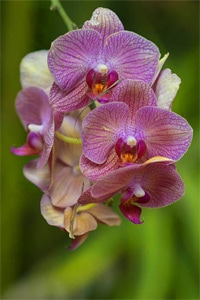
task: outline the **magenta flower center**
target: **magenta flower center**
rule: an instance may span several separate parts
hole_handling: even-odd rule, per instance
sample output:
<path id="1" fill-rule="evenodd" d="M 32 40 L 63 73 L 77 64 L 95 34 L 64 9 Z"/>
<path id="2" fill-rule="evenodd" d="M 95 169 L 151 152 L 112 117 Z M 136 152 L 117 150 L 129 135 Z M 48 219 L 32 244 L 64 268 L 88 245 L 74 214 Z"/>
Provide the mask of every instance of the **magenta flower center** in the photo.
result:
<path id="1" fill-rule="evenodd" d="M 88 95 L 90 98 L 98 100 L 99 102 L 103 103 L 107 102 L 110 97 L 111 97 L 111 93 L 110 89 L 113 84 L 118 80 L 118 75 L 116 71 L 109 71 L 107 66 L 102 64 L 99 64 L 96 72 L 94 69 L 90 69 L 86 77 L 86 81 L 88 85 L 89 89 Z"/>
<path id="2" fill-rule="evenodd" d="M 141 158 L 145 155 L 146 151 L 146 145 L 144 141 L 142 140 L 137 141 L 134 137 L 130 136 L 129 136 L 125 143 L 124 140 L 122 138 L 118 139 L 115 145 L 115 150 L 120 159 L 123 164 L 132 163 L 138 162 L 136 161 Z"/>

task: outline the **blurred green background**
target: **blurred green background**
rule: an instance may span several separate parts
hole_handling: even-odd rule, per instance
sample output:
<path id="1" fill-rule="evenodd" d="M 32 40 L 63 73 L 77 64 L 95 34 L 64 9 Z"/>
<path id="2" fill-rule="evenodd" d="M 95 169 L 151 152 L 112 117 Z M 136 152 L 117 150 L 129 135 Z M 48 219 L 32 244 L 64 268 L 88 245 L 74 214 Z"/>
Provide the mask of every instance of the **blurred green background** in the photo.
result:
<path id="1" fill-rule="evenodd" d="M 181 77 L 182 83 L 173 106 L 173 110 L 186 118 L 194 129 L 194 137 L 192 145 L 187 153 L 177 165 L 179 171 L 185 183 L 186 194 L 181 200 L 169 207 L 155 210 L 143 209 L 144 224 L 136 226 L 124 219 L 121 226 L 111 228 L 100 225 L 96 231 L 91 233 L 88 239 L 80 248 L 73 252 L 66 250 L 70 242 L 66 233 L 48 225 L 40 214 L 39 204 L 42 193 L 22 176 L 22 167 L 31 158 L 19 157 L 10 154 L 11 145 L 19 146 L 24 143 L 26 135 L 15 112 L 14 105 L 16 95 L 20 89 L 19 74 L 19 64 L 24 55 L 35 50 L 49 49 L 51 42 L 66 31 L 65 25 L 56 13 L 50 11 L 50 1 L 1 1 L 1 47 L 2 52 L 1 89 L 2 152 L 1 217 L 1 285 L 2 299 L 199 299 L 199 167 L 199 1 L 62 1 L 64 7 L 71 18 L 80 28 L 84 21 L 90 18 L 93 10 L 100 6 L 109 8 L 116 12 L 127 30 L 134 31 L 153 41 L 160 49 L 161 54 L 171 53 L 165 65 Z"/>

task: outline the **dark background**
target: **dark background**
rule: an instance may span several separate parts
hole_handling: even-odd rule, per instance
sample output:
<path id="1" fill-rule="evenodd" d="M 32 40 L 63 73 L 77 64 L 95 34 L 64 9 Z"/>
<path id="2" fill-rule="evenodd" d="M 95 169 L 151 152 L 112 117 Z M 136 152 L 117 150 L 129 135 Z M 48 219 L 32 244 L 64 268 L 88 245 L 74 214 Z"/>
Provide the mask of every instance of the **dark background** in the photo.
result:
<path id="1" fill-rule="evenodd" d="M 19 63 L 27 53 L 42 49 L 49 49 L 52 41 L 60 35 L 66 33 L 66 28 L 59 15 L 50 11 L 50 1 L 1 1 L 1 125 L 2 132 L 1 161 L 1 274 L 2 299 L 199 299 L 199 136 L 199 1 L 62 1 L 63 6 L 72 20 L 81 28 L 84 21 L 90 19 L 93 10 L 100 6 L 112 9 L 119 17 L 127 30 L 136 32 L 157 44 L 163 57 L 168 51 L 170 55 L 165 65 L 181 77 L 182 83 L 173 106 L 173 110 L 187 119 L 195 131 L 192 145 L 187 153 L 177 165 L 179 171 L 185 183 L 185 196 L 179 201 L 171 206 L 161 209 L 144 209 L 143 214 L 145 221 L 142 225 L 134 225 L 124 219 L 120 227 L 111 228 L 100 225 L 96 231 L 91 233 L 88 240 L 74 252 L 70 252 L 66 249 L 70 242 L 67 234 L 47 224 L 40 214 L 40 200 L 42 193 L 33 185 L 25 179 L 22 173 L 23 165 L 31 158 L 19 157 L 10 154 L 11 145 L 20 146 L 25 142 L 26 134 L 15 112 L 14 105 L 16 95 L 21 88 L 19 80 Z"/>

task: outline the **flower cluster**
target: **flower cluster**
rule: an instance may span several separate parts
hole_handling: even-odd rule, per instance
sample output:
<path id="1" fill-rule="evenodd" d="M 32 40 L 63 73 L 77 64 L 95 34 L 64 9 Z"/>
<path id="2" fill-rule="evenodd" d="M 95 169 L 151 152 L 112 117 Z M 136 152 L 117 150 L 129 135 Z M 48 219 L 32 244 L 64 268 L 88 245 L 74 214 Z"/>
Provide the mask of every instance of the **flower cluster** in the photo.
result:
<path id="1" fill-rule="evenodd" d="M 36 155 L 37 157 L 24 166 L 24 176 L 42 190 L 43 194 L 41 201 L 41 213 L 49 224 L 66 230 L 73 241 L 70 249 L 76 249 L 87 237 L 89 232 L 96 229 L 99 223 L 111 226 L 120 224 L 121 218 L 111 209 L 110 200 L 118 194 L 119 209 L 126 218 L 136 224 L 142 223 L 141 216 L 142 208 L 154 208 L 166 206 L 181 198 L 184 193 L 184 185 L 176 169 L 175 163 L 187 152 L 192 139 L 192 129 L 185 119 L 172 111 L 172 102 L 180 86 L 180 78 L 169 69 L 161 69 L 169 54 L 166 54 L 161 60 L 159 50 L 156 45 L 138 34 L 125 30 L 117 15 L 109 9 L 97 8 L 90 19 L 84 23 L 81 29 L 73 30 L 59 37 L 53 42 L 49 51 L 43 50 L 31 53 L 24 57 L 20 66 L 20 72 L 22 89 L 18 94 L 16 100 L 16 110 L 27 133 L 26 143 L 18 148 L 12 148 L 12 152 L 17 155 Z"/>

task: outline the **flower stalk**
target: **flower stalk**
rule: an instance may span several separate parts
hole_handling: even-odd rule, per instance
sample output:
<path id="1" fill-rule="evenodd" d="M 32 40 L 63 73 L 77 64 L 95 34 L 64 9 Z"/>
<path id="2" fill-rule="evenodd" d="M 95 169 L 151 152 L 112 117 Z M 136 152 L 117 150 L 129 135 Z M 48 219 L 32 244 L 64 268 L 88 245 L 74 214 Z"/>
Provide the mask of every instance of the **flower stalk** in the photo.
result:
<path id="1" fill-rule="evenodd" d="M 71 31 L 75 29 L 76 28 L 76 24 L 71 20 L 63 8 L 59 0 L 50 0 L 51 2 L 50 10 L 55 11 L 57 11 L 61 17 L 68 29 L 68 31 Z"/>

